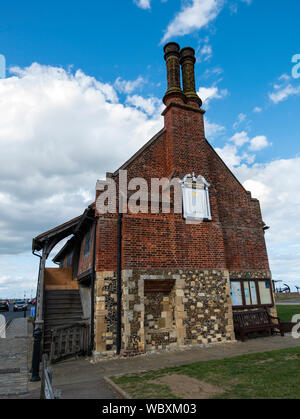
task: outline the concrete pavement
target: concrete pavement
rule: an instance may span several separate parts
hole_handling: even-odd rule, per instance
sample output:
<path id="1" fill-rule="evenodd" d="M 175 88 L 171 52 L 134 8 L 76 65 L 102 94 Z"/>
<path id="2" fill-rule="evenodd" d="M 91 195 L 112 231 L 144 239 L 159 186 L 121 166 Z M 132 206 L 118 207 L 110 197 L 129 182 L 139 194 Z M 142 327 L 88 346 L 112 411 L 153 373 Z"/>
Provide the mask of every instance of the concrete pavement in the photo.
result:
<path id="1" fill-rule="evenodd" d="M 27 379 L 27 318 L 18 318 L 12 320 L 6 331 L 6 338 L 0 338 L 0 396 L 4 396 L 22 394 L 28 392 Z"/>
<path id="2" fill-rule="evenodd" d="M 85 392 L 86 385 L 95 386 L 97 382 L 100 387 L 104 376 L 109 376 L 120 375 L 158 369 L 165 367 L 170 367 L 202 361 L 227 358 L 239 355 L 276 350 L 291 347 L 300 346 L 300 339 L 296 340 L 289 336 L 273 336 L 264 338 L 250 339 L 244 343 L 240 342 L 203 347 L 192 348 L 178 351 L 143 355 L 131 358 L 108 359 L 97 362 L 87 359 L 72 359 L 53 365 L 54 375 L 53 383 L 57 388 L 68 389 L 68 386 L 73 386 L 74 393 L 70 392 L 71 398 L 80 398 L 81 391 Z"/>
<path id="3" fill-rule="evenodd" d="M 276 305 L 300 305 L 300 298 L 297 298 L 295 299 L 281 300 L 277 302 L 276 301 Z"/>
<path id="4" fill-rule="evenodd" d="M 53 371 L 53 387 L 61 390 L 61 397 L 71 399 L 83 398 L 90 399 L 113 399 L 118 397 L 107 387 L 103 377 L 108 376 L 121 375 L 131 373 L 138 373 L 144 371 L 193 363 L 196 362 L 233 357 L 238 355 L 262 352 L 300 346 L 300 339 L 296 340 L 289 336 L 273 336 L 253 339 L 249 339 L 245 343 L 239 342 L 226 344 L 212 345 L 205 347 L 194 347 L 186 349 L 167 352 L 148 354 L 130 358 L 122 358 L 95 360 L 97 359 L 83 358 L 71 359 L 52 365 Z M 26 399 L 39 398 L 40 383 L 29 383 L 28 388 L 28 393 L 17 397 Z M 22 367 L 17 384 L 22 387 L 24 392 L 26 388 L 24 362 L 23 356 Z M 13 374 L 6 374 L 7 382 L 11 388 Z M 15 328 L 10 331 L 10 334 L 17 338 L 17 324 L 15 324 Z M 0 373 L 0 380 L 3 389 L 3 378 Z M 13 351 L 8 352 L 9 356 L 15 356 Z M 8 396 L 4 398 L 14 398 L 18 396 Z M 20 336 L 16 339 L 22 341 L 22 337 Z M 11 365 L 15 367 L 16 363 L 14 361 Z M 16 361 L 18 358 L 11 358 Z M 17 319 L 19 323 L 22 319 Z"/>

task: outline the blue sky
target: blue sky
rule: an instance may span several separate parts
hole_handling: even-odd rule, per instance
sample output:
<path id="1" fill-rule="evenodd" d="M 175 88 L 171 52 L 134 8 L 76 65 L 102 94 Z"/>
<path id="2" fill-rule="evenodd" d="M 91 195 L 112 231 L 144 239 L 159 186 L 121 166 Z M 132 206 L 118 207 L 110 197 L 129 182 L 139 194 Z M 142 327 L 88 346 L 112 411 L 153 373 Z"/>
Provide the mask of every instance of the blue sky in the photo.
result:
<path id="1" fill-rule="evenodd" d="M 1 237 L 0 246 L 0 296 L 15 296 L 34 289 L 38 262 L 30 253 L 32 237 L 81 212 L 93 197 L 96 180 L 107 171 L 112 171 L 162 127 L 161 100 L 166 88 L 165 64 L 162 51 L 163 43 L 172 40 L 183 46 L 194 46 L 197 55 L 196 82 L 206 110 L 207 138 L 242 182 L 261 202 L 264 220 L 272 228 L 266 235 L 274 279 L 300 285 L 300 202 L 297 194 L 300 184 L 299 132 L 300 79 L 292 78 L 292 57 L 300 52 L 299 18 L 300 4 L 295 0 L 287 0 L 284 4 L 278 0 L 133 0 L 72 2 L 52 0 L 52 2 L 18 1 L 1 5 L 0 26 L 0 52 L 6 59 L 6 78 L 0 80 L 0 141 L 1 145 L 0 192 Z"/>

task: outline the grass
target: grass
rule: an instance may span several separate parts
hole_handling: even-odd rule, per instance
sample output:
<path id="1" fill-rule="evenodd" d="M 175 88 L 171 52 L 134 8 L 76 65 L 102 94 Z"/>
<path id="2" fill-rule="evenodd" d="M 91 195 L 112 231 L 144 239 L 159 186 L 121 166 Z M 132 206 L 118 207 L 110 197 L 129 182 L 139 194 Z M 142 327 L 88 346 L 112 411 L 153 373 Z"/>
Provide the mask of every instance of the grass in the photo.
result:
<path id="1" fill-rule="evenodd" d="M 280 319 L 282 321 L 288 322 L 292 320 L 293 315 L 298 314 L 300 314 L 300 305 L 277 305 L 277 312 Z"/>
<path id="2" fill-rule="evenodd" d="M 246 355 L 220 360 L 207 361 L 171 368 L 166 368 L 154 371 L 131 375 L 126 375 L 119 377 L 112 377 L 113 381 L 130 394 L 130 396 L 137 399 L 140 398 L 161 399 L 168 398 L 181 398 L 179 394 L 173 394 L 167 385 L 161 385 L 156 381 L 163 376 L 173 374 L 182 374 L 222 388 L 225 392 L 212 397 L 222 399 L 241 399 L 280 398 L 285 399 L 300 398 L 300 346 L 298 347 L 268 352 Z"/>

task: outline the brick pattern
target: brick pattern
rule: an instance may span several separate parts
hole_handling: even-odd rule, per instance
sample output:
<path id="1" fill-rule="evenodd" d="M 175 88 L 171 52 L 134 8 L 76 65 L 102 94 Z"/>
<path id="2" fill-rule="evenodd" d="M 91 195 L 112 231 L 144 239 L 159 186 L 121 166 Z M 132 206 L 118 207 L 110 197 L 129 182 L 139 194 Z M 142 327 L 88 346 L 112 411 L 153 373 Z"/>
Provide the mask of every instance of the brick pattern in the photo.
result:
<path id="1" fill-rule="evenodd" d="M 185 281 L 183 301 L 186 315 L 184 319 L 184 324 L 186 328 L 186 333 L 185 344 L 203 344 L 228 341 L 234 339 L 233 333 L 232 314 L 230 296 L 230 287 L 228 281 L 228 273 L 221 271 L 212 270 L 214 271 L 190 271 L 181 276 Z"/>
<path id="2" fill-rule="evenodd" d="M 124 252 L 123 265 L 125 269 L 147 267 L 151 268 L 167 266 L 181 268 L 189 267 L 193 268 L 267 270 L 269 269 L 259 202 L 251 197 L 205 140 L 203 122 L 203 115 L 200 111 L 187 106 L 173 105 L 169 106 L 165 114 L 165 132 L 140 155 L 128 165 L 128 181 L 137 176 L 143 176 L 149 183 L 152 177 L 170 177 L 172 173 L 181 178 L 188 173 L 202 174 L 211 185 L 210 198 L 212 222 L 195 225 L 187 225 L 180 214 L 161 214 L 157 215 L 145 214 L 126 214 L 123 218 L 123 244 Z M 116 216 L 106 216 L 100 218 L 100 231 L 97 251 L 98 255 L 97 270 L 116 269 Z"/>
<path id="3" fill-rule="evenodd" d="M 116 315 L 117 311 L 116 276 L 116 272 L 98 272 L 96 278 L 95 291 L 96 289 L 95 298 L 95 333 L 96 353 L 114 354 L 116 349 Z"/>
<path id="4" fill-rule="evenodd" d="M 159 350 L 177 346 L 177 337 L 175 317 L 175 295 L 174 290 L 170 293 L 156 292 L 145 294 L 145 318 L 144 322 L 145 332 L 145 350 L 159 349 Z"/>
<path id="5" fill-rule="evenodd" d="M 176 177 L 183 178 L 188 172 L 203 176 L 210 184 L 210 200 L 212 221 L 198 224 L 187 224 L 180 214 L 123 214 L 122 230 L 123 308 L 122 320 L 123 334 L 122 349 L 124 354 L 135 354 L 147 350 L 194 344 L 216 343 L 234 339 L 230 293 L 229 271 L 242 275 L 244 271 L 262 276 L 270 274 L 259 202 L 251 197 L 215 152 L 205 138 L 203 110 L 185 103 L 181 94 L 171 93 L 165 101 L 166 107 L 163 113 L 164 119 L 164 129 L 161 134 L 126 165 L 128 181 L 136 177 L 142 177 L 150 183 L 151 178 Z M 115 276 L 117 257 L 117 215 L 100 215 L 98 225 L 96 269 L 100 275 L 110 270 L 112 282 Z M 144 294 L 144 281 L 151 275 L 166 278 L 176 277 L 175 285 L 170 294 L 153 296 Z M 97 346 L 105 350 L 107 326 L 108 317 L 101 314 L 99 310 L 97 316 Z M 97 297 L 104 297 L 99 288 Z M 118 173 L 112 176 L 118 183 Z M 108 310 L 104 300 L 103 310 Z"/>
<path id="6" fill-rule="evenodd" d="M 144 315 L 145 311 L 144 300 L 144 284 L 142 280 L 141 282 L 139 273 L 131 270 L 125 270 L 122 274 L 122 286 L 123 284 L 122 303 L 123 312 L 122 319 L 122 337 L 123 349 L 122 353 L 125 355 L 129 355 L 141 353 L 145 351 L 144 336 Z"/>
<path id="7" fill-rule="evenodd" d="M 130 355 L 152 350 L 170 349 L 176 347 L 187 345 L 226 342 L 234 339 L 230 293 L 229 276 L 228 271 L 206 270 L 185 271 L 181 270 L 165 271 L 153 271 L 127 270 L 123 273 L 123 329 L 122 333 L 123 347 L 123 354 Z M 150 280 L 175 279 L 175 284 L 170 293 L 159 292 L 153 293 L 144 293 L 144 280 Z"/>

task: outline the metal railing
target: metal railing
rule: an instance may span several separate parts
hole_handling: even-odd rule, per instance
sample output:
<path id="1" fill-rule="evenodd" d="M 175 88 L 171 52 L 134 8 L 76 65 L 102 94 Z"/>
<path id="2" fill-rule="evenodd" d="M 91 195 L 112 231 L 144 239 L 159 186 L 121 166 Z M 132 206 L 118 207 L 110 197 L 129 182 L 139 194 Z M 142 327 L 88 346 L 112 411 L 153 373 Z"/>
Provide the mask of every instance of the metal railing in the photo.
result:
<path id="1" fill-rule="evenodd" d="M 52 368 L 47 366 L 48 357 L 47 354 L 44 354 L 42 360 L 42 373 L 41 388 L 40 399 L 57 399 L 61 398 L 61 391 L 58 389 L 53 389 L 52 382 L 53 372 Z"/>
<path id="2" fill-rule="evenodd" d="M 50 359 L 50 362 L 53 363 L 65 358 L 76 355 L 85 354 L 88 352 L 89 344 L 89 325 L 87 321 L 83 321 L 67 326 L 63 326 L 51 329 Z"/>

